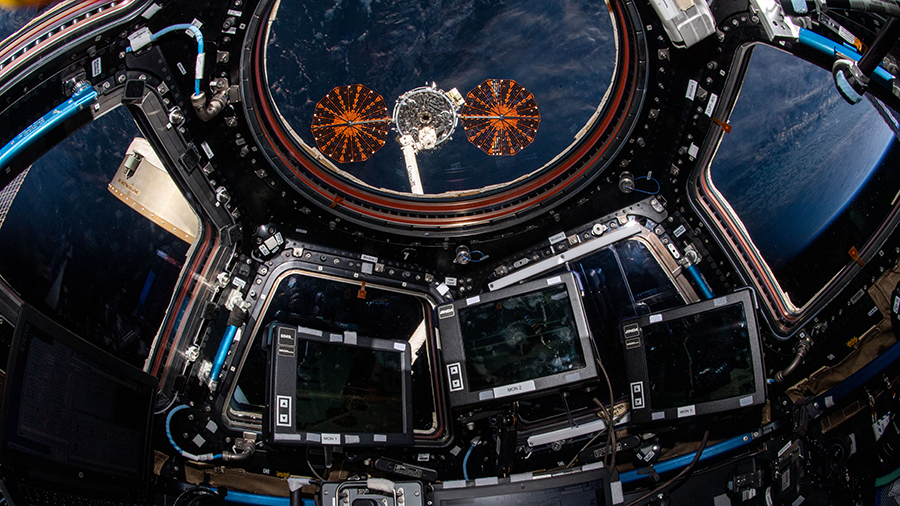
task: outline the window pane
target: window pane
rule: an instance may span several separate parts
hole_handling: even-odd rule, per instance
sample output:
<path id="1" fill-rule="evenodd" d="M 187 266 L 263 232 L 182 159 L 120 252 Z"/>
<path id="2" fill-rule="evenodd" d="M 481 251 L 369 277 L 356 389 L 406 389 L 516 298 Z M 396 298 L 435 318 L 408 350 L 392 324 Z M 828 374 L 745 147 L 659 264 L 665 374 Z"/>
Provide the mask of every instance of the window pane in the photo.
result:
<path id="1" fill-rule="evenodd" d="M 16 9 L 0 8 L 0 41 L 5 39 L 24 26 L 36 16 L 38 9 L 34 7 L 25 7 Z"/>
<path id="2" fill-rule="evenodd" d="M 431 309 L 423 298 L 410 294 L 391 291 L 368 286 L 362 295 L 358 284 L 296 273 L 292 273 L 281 279 L 269 295 L 270 302 L 257 327 L 264 330 L 272 321 L 336 333 L 352 330 L 361 336 L 383 339 L 405 340 L 413 343 L 419 338 L 424 339 L 425 328 L 429 325 L 425 313 Z M 261 411 L 265 405 L 268 348 L 264 346 L 261 329 L 256 335 L 241 370 L 231 408 L 242 411 Z M 434 396 L 427 347 L 412 344 L 413 358 L 413 407 L 414 428 L 418 430 L 431 430 L 434 418 Z"/>
<path id="3" fill-rule="evenodd" d="M 898 175 L 886 169 L 897 166 L 898 146 L 891 129 L 867 99 L 856 105 L 848 105 L 836 91 L 830 72 L 769 46 L 757 45 L 753 51 L 741 92 L 730 120 L 734 131 L 724 136 L 710 169 L 711 179 L 742 221 L 754 243 L 795 306 L 801 307 L 852 259 L 848 253 L 852 246 L 860 250 L 888 213 L 898 188 Z"/>
<path id="4" fill-rule="evenodd" d="M 129 112 L 121 106 L 80 129 L 33 164 L 16 192 L 0 229 L 0 276 L 28 302 L 38 306 L 83 337 L 121 357 L 136 366 L 142 367 L 164 316 L 187 252 L 190 245 L 133 210 L 110 192 L 108 185 L 112 182 L 130 144 L 139 132 Z M 5 194 L 12 195 L 12 184 Z"/>

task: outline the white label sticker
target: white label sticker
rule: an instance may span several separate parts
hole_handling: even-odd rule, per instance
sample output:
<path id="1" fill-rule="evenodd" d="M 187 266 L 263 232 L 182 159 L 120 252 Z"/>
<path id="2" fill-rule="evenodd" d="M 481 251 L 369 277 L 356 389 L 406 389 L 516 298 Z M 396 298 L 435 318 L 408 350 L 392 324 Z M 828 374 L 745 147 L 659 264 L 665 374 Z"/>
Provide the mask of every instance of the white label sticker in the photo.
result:
<path id="1" fill-rule="evenodd" d="M 357 333 L 354 331 L 345 331 L 344 334 L 344 343 L 348 344 L 349 345 L 356 345 L 357 343 Z"/>
<path id="2" fill-rule="evenodd" d="M 184 75 L 186 74 L 186 70 L 184 66 L 181 62 L 177 62 L 176 66 L 182 75 Z"/>
<path id="3" fill-rule="evenodd" d="M 692 143 L 688 149 L 688 153 L 691 158 L 696 158 L 697 155 L 699 151 L 699 147 L 696 145 Z"/>
<path id="4" fill-rule="evenodd" d="M 149 19 L 158 12 L 161 8 L 160 4 L 154 3 L 151 6 L 146 9 L 142 15 L 145 19 Z"/>
<path id="5" fill-rule="evenodd" d="M 307 433 L 307 441 L 319 443 L 321 439 L 320 435 L 316 433 Z"/>
<path id="6" fill-rule="evenodd" d="M 868 316 L 870 316 L 870 317 L 878 311 L 878 309 L 876 305 L 875 307 L 871 308 L 869 312 L 868 311 Z"/>
<path id="7" fill-rule="evenodd" d="M 676 238 L 679 237 L 686 232 L 686 228 L 684 225 L 680 225 L 673 233 Z"/>
<path id="8" fill-rule="evenodd" d="M 560 276 L 555 276 L 557 277 L 548 278 L 547 280 L 547 284 L 549 285 L 553 285 L 558 284 L 562 282 L 562 280 Z"/>
<path id="9" fill-rule="evenodd" d="M 214 155 L 213 152 L 206 141 L 201 142 L 201 147 L 208 159 L 212 159 Z"/>
<path id="10" fill-rule="evenodd" d="M 842 26 L 838 25 L 838 34 L 846 41 L 852 45 L 856 42 L 856 38 L 854 34 L 853 34 L 848 30 Z"/>
<path id="11" fill-rule="evenodd" d="M 406 350 L 406 343 L 396 342 L 393 345 L 394 349 L 399 350 L 397 351 L 402 351 Z"/>
<path id="12" fill-rule="evenodd" d="M 650 315 L 649 319 L 649 323 L 656 323 L 660 322 L 664 319 L 663 318 L 661 314 L 657 314 L 653 315 Z"/>
<path id="13" fill-rule="evenodd" d="M 360 441 L 360 437 L 356 435 L 346 435 L 345 438 L 345 443 L 348 444 L 358 444 Z"/>
<path id="14" fill-rule="evenodd" d="M 341 445 L 341 438 L 340 434 L 335 434 L 321 433 L 321 443 L 329 445 Z"/>
<path id="15" fill-rule="evenodd" d="M 234 9 L 230 9 L 226 12 L 231 16 L 239 17 L 242 15 L 241 11 L 233 10 Z"/>
<path id="16" fill-rule="evenodd" d="M 780 457 L 791 447 L 793 441 L 789 441 L 778 451 L 777 456 Z"/>
<path id="17" fill-rule="evenodd" d="M 714 300 L 714 306 L 717 307 L 722 306 L 727 304 L 727 297 L 721 297 Z"/>
<path id="18" fill-rule="evenodd" d="M 386 435 L 378 434 L 374 434 L 373 437 L 374 442 L 387 442 L 387 437 Z"/>
<path id="19" fill-rule="evenodd" d="M 198 434 L 192 440 L 192 441 L 198 448 L 203 446 L 204 443 L 205 445 L 206 440 L 202 436 Z"/>
<path id="20" fill-rule="evenodd" d="M 900 313 L 900 296 L 898 296 L 894 298 L 893 307 L 893 312 L 896 313 Z"/>
<path id="21" fill-rule="evenodd" d="M 689 406 L 678 407 L 677 414 L 678 418 L 693 416 L 696 414 L 695 406 L 693 404 Z"/>
<path id="22" fill-rule="evenodd" d="M 442 283 L 437 286 L 437 291 L 442 295 L 440 296 L 445 296 L 450 290 L 446 284 Z"/>
<path id="23" fill-rule="evenodd" d="M 746 396 L 748 397 L 741 398 L 739 402 L 741 407 L 744 407 L 752 404 L 753 400 L 753 396 Z"/>
<path id="24" fill-rule="evenodd" d="M 92 72 L 92 77 L 97 77 L 102 71 L 101 57 L 100 59 L 99 57 L 92 60 L 91 66 Z"/>
<path id="25" fill-rule="evenodd" d="M 246 285 L 246 281 L 240 278 L 236 277 L 232 280 L 232 284 L 240 289 L 243 289 Z"/>
<path id="26" fill-rule="evenodd" d="M 343 336 L 339 334 L 330 334 L 329 339 L 330 342 L 343 342 Z"/>
<path id="27" fill-rule="evenodd" d="M 128 36 L 129 41 L 132 51 L 136 52 L 151 42 L 151 33 L 148 27 L 143 27 L 135 32 Z"/>
<path id="28" fill-rule="evenodd" d="M 656 420 L 660 420 L 665 418 L 665 413 L 663 412 L 654 412 L 651 414 L 651 418 L 654 422 Z"/>
<path id="29" fill-rule="evenodd" d="M 564 232 L 559 233 L 549 237 L 548 240 L 551 245 L 566 239 L 566 236 Z"/>
<path id="30" fill-rule="evenodd" d="M 453 277 L 449 277 L 445 278 L 445 284 L 448 286 L 456 286 L 457 284 L 457 278 Z"/>
<path id="31" fill-rule="evenodd" d="M 535 391 L 536 387 L 534 380 L 528 380 L 528 381 L 493 388 L 494 397 L 497 398 L 528 392 Z"/>
<path id="32" fill-rule="evenodd" d="M 711 117 L 715 109 L 717 103 L 718 97 L 715 93 L 711 93 L 705 111 L 706 115 Z"/>
<path id="33" fill-rule="evenodd" d="M 698 82 L 692 79 L 688 81 L 688 85 L 687 90 L 685 96 L 688 100 L 694 100 L 698 86 Z"/>
<path id="34" fill-rule="evenodd" d="M 373 256 L 364 254 L 360 256 L 362 260 L 368 262 L 377 263 L 378 261 L 378 257 Z"/>
<path id="35" fill-rule="evenodd" d="M 478 304 L 480 301 L 480 296 L 476 296 L 466 299 L 466 303 L 467 305 L 471 305 Z"/>

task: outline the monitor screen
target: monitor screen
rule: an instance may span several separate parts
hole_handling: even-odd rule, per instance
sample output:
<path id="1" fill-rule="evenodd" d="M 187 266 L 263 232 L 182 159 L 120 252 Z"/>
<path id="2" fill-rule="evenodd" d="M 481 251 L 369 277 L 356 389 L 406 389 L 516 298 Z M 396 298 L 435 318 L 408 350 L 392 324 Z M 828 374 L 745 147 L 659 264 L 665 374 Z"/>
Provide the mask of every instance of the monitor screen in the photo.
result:
<path id="1" fill-rule="evenodd" d="M 730 295 L 626 321 L 621 326 L 626 349 L 626 364 L 632 397 L 633 421 L 673 419 L 734 409 L 764 402 L 765 396 L 759 339 L 751 291 L 743 290 Z"/>
<path id="2" fill-rule="evenodd" d="M 148 477 L 150 426 L 157 382 L 155 378 L 112 356 L 77 337 L 28 306 L 23 306 L 17 321 L 4 396 L 2 442 L 0 449 L 3 462 L 31 473 L 43 473 L 51 481 L 79 478 L 79 483 L 118 484 L 124 487 L 136 487 Z"/>
<path id="3" fill-rule="evenodd" d="M 490 401 L 494 399 L 550 390 L 596 377 L 596 367 L 578 284 L 573 273 L 565 273 L 558 276 L 513 286 L 455 302 L 437 308 L 443 354 L 452 405 L 464 405 Z"/>
<path id="4" fill-rule="evenodd" d="M 496 483 L 480 485 L 472 481 L 464 487 L 459 487 L 436 484 L 433 503 L 437 506 L 607 506 L 613 503 L 607 470 L 601 469 L 573 472 L 552 476 L 541 475 L 531 476 L 517 476 L 501 479 Z"/>
<path id="5" fill-rule="evenodd" d="M 585 367 L 586 358 L 582 348 L 566 284 L 547 285 L 538 290 L 508 297 L 488 303 L 459 308 L 459 317 L 470 388 L 479 390 L 538 378 Z"/>
<path id="6" fill-rule="evenodd" d="M 296 421 L 298 430 L 317 432 L 391 432 L 396 433 L 403 432 L 403 402 L 401 354 L 390 351 L 347 346 L 301 339 L 297 350 Z"/>
<path id="7" fill-rule="evenodd" d="M 407 342 L 358 336 L 353 332 L 338 334 L 275 322 L 266 329 L 271 342 L 269 379 L 270 407 L 266 423 L 269 438 L 273 443 L 306 445 L 377 446 L 412 444 L 411 411 L 411 349 Z"/>
<path id="8" fill-rule="evenodd" d="M 755 390 L 753 363 L 749 335 L 749 330 L 742 305 L 731 305 L 706 312 L 645 326 L 643 328 L 651 402 L 654 408 L 673 408 L 752 394 Z"/>

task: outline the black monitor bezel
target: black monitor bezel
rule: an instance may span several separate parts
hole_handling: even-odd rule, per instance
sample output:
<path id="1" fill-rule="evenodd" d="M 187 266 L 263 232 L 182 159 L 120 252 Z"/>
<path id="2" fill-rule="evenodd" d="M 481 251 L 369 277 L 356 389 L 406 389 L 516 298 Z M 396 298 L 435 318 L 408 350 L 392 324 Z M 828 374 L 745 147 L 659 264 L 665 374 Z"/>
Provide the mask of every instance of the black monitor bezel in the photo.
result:
<path id="1" fill-rule="evenodd" d="M 440 334 L 441 349 L 450 403 L 452 407 L 492 403 L 498 400 L 508 401 L 521 396 L 536 394 L 579 384 L 597 377 L 597 368 L 579 285 L 573 273 L 567 272 L 561 274 L 452 302 L 437 307 L 436 311 Z M 473 391 L 469 390 L 464 346 L 458 310 L 472 306 L 487 304 L 541 290 L 557 284 L 565 285 L 572 310 L 586 367 L 572 371 L 566 371 L 521 382 Z M 525 389 L 515 390 L 521 386 L 532 381 L 534 389 L 529 384 Z M 577 379 L 571 379 L 576 372 L 580 375 Z"/>
<path id="2" fill-rule="evenodd" d="M 265 438 L 273 444 L 300 446 L 384 447 L 389 446 L 412 446 L 414 439 L 412 423 L 412 404 L 411 347 L 406 341 L 381 339 L 353 335 L 353 340 L 349 339 L 351 333 L 339 334 L 273 322 L 266 327 L 266 342 L 270 343 L 268 363 L 267 394 L 269 405 L 264 415 Z M 336 443 L 333 437 L 325 437 L 319 432 L 297 430 L 293 404 L 287 408 L 290 412 L 289 427 L 277 423 L 279 397 L 290 397 L 291 403 L 296 403 L 297 359 L 296 348 L 302 340 L 326 344 L 393 352 L 400 355 L 402 372 L 401 379 L 403 432 L 383 433 L 348 432 L 324 434 L 339 437 Z M 278 334 L 281 328 L 294 333 L 293 354 L 279 353 L 280 344 Z M 287 348 L 281 347 L 282 352 Z"/>
<path id="3" fill-rule="evenodd" d="M 605 467 L 585 468 L 541 475 L 514 475 L 509 478 L 498 478 L 496 482 L 483 484 L 478 481 L 460 482 L 448 482 L 435 484 L 431 503 L 435 506 L 447 506 L 445 502 L 461 500 L 516 495 L 597 481 L 603 481 L 605 503 L 597 506 L 612 506 L 613 500 L 609 472 Z"/>
<path id="4" fill-rule="evenodd" d="M 92 489 L 103 492 L 127 493 L 133 496 L 142 496 L 148 492 L 150 473 L 152 466 L 151 438 L 158 383 L 157 378 L 125 362 L 81 338 L 30 305 L 26 303 L 21 306 L 16 321 L 7 367 L 0 418 L 0 465 L 18 479 L 31 482 L 39 480 L 47 487 L 74 487 L 85 490 Z M 26 328 L 31 324 L 42 332 L 112 371 L 118 377 L 129 381 L 146 390 L 147 397 L 145 431 L 143 444 L 145 457 L 140 464 L 140 469 L 130 477 L 126 473 L 105 472 L 54 462 L 7 446 L 6 439 L 12 424 L 9 418 L 19 412 L 19 398 L 15 390 L 22 387 L 24 365 L 18 364 Z"/>
<path id="5" fill-rule="evenodd" d="M 727 295 L 706 300 L 685 306 L 622 321 L 619 326 L 620 334 L 625 343 L 625 356 L 626 374 L 631 400 L 631 422 L 636 423 L 672 421 L 740 409 L 761 404 L 766 401 L 765 372 L 762 356 L 758 324 L 756 317 L 756 305 L 753 290 L 746 288 Z M 641 328 L 664 321 L 678 319 L 737 304 L 742 305 L 748 328 L 753 369 L 755 390 L 753 394 L 732 397 L 680 407 L 654 410 L 649 389 L 650 380 L 647 368 L 647 361 Z"/>

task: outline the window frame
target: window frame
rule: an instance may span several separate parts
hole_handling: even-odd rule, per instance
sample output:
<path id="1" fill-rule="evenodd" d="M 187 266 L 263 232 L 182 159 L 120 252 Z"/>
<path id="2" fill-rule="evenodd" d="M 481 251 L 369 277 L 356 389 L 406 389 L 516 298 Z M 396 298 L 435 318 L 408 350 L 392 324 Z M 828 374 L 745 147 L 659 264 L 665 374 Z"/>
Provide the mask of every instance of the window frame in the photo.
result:
<path id="1" fill-rule="evenodd" d="M 876 256 L 900 221 L 900 202 L 896 202 L 879 227 L 858 252 L 859 263 L 848 256 L 848 260 L 810 299 L 800 306 L 794 305 L 757 247 L 742 221 L 712 180 L 711 166 L 725 133 L 722 128 L 715 128 L 705 140 L 694 171 L 687 182 L 691 205 L 708 227 L 744 282 L 753 287 L 759 295 L 758 300 L 772 332 L 779 339 L 788 340 L 811 320 L 863 270 L 863 266 Z M 761 42 L 745 43 L 736 49 L 731 74 L 727 80 L 714 116 L 727 124 L 738 100 L 753 49 L 758 45 L 765 45 L 799 58 L 783 48 Z M 810 63 L 830 70 L 816 62 L 804 59 Z"/>

